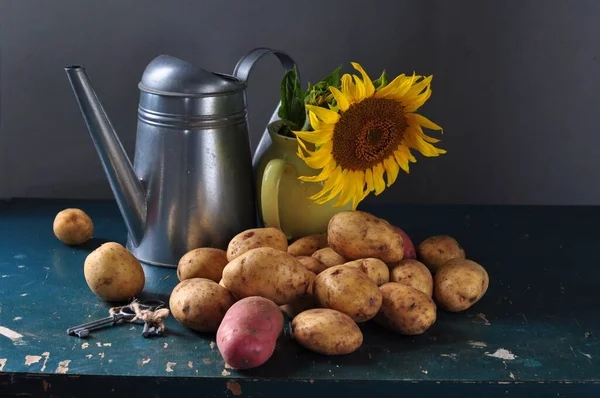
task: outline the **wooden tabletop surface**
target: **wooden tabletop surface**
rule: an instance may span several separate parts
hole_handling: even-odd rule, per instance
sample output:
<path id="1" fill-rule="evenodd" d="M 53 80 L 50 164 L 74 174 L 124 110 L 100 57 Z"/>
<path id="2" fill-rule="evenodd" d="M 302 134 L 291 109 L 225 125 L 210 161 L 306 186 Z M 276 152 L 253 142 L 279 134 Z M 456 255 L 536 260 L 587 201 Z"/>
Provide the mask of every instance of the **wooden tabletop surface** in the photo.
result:
<path id="1" fill-rule="evenodd" d="M 195 391 L 196 396 L 285 396 L 289 397 L 332 394 L 350 396 L 394 394 L 443 394 L 447 396 L 506 396 L 600 396 L 600 269 L 596 256 L 600 251 L 600 207 L 433 206 L 380 206 L 362 209 L 384 218 L 406 230 L 416 242 L 435 234 L 452 234 L 466 250 L 467 257 L 482 264 L 490 274 L 490 288 L 481 301 L 465 312 L 452 314 L 439 311 L 437 322 L 422 336 L 395 335 L 370 322 L 360 325 L 364 335 L 364 345 L 350 356 L 330 357 L 315 354 L 300 347 L 286 331 L 280 338 L 274 355 L 264 366 L 248 371 L 227 370 L 215 344 L 215 335 L 197 333 L 184 328 L 171 316 L 166 320 L 167 332 L 164 336 L 146 339 L 141 336 L 142 326 L 126 324 L 95 331 L 86 339 L 67 335 L 66 328 L 107 315 L 110 304 L 98 299 L 88 288 L 83 276 L 83 261 L 92 250 L 108 240 L 125 244 L 126 230 L 113 201 L 17 200 L 0 203 L 0 394 L 32 394 L 36 396 L 88 396 L 124 395 L 149 396 L 179 396 Z M 82 247 L 68 247 L 55 238 L 51 229 L 55 213 L 67 207 L 79 207 L 88 213 L 95 222 L 95 237 Z M 146 288 L 140 297 L 167 300 L 178 281 L 175 270 L 145 265 Z"/>

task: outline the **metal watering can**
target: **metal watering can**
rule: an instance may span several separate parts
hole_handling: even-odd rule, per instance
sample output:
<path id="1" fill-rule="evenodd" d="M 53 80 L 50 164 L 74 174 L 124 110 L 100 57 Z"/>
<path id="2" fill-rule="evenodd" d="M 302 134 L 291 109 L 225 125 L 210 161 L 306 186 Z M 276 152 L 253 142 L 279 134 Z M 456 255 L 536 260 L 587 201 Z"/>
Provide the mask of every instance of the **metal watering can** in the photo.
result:
<path id="1" fill-rule="evenodd" d="M 276 54 L 285 70 L 293 69 L 295 63 L 285 52 L 257 47 L 239 60 L 232 75 L 206 71 L 178 58 L 161 54 L 148 64 L 138 85 L 140 93 L 135 153 L 133 166 L 128 158 L 82 66 L 68 66 L 65 70 L 128 230 L 127 247 L 138 260 L 147 264 L 175 268 L 183 254 L 200 247 L 213 247 L 226 249 L 229 241 L 239 232 L 257 226 L 256 201 L 252 160 L 248 129 L 246 98 L 247 79 L 254 64 L 266 54 Z M 269 144 L 270 138 L 265 130 L 255 156 L 255 160 Z M 278 105 L 273 114 L 271 121 L 277 118 Z"/>

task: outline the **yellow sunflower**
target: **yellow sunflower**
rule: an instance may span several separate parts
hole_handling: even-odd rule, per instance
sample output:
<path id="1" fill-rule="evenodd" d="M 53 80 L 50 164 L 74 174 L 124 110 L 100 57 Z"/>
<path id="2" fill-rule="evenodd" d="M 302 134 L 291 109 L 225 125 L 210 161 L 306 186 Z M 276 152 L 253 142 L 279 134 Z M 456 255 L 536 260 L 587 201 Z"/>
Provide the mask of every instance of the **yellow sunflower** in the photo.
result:
<path id="1" fill-rule="evenodd" d="M 430 97 L 432 76 L 424 77 L 416 75 L 408 76 L 402 74 L 385 86 L 377 89 L 360 64 L 352 62 L 352 66 L 363 76 L 344 74 L 341 79 L 341 90 L 330 86 L 330 90 L 338 106 L 328 108 L 306 105 L 311 126 L 315 131 L 294 131 L 299 144 L 298 155 L 310 168 L 322 170 L 317 176 L 300 176 L 301 180 L 309 182 L 324 182 L 322 190 L 309 198 L 320 204 L 330 201 L 339 195 L 334 207 L 341 207 L 352 201 L 353 210 L 373 190 L 377 196 L 387 188 L 383 176 L 385 171 L 388 187 L 395 182 L 400 168 L 409 173 L 409 162 L 417 162 L 410 149 L 416 150 L 427 157 L 434 157 L 447 152 L 434 146 L 439 140 L 426 135 L 422 129 L 443 130 L 439 126 L 420 114 L 415 113 Z M 306 143 L 314 143 L 315 151 L 308 149 Z"/>

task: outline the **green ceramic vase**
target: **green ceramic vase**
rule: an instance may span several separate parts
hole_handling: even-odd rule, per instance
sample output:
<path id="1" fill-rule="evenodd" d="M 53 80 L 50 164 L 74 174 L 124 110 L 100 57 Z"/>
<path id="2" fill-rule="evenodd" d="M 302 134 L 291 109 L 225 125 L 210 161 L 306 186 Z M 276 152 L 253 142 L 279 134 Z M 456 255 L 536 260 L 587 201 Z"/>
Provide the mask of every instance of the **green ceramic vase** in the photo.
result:
<path id="1" fill-rule="evenodd" d="M 320 170 L 311 169 L 296 155 L 298 146 L 296 139 L 277 134 L 283 123 L 279 120 L 268 125 L 268 129 L 272 142 L 269 148 L 263 153 L 258 162 L 257 173 L 257 200 L 262 220 L 266 227 L 273 227 L 281 229 L 289 239 L 296 239 L 307 235 L 326 232 L 328 223 L 332 216 L 344 210 L 351 210 L 351 203 L 339 208 L 333 207 L 335 199 L 324 204 L 318 204 L 308 198 L 321 190 L 324 183 L 304 182 L 298 179 L 299 176 L 311 176 L 319 174 Z"/>

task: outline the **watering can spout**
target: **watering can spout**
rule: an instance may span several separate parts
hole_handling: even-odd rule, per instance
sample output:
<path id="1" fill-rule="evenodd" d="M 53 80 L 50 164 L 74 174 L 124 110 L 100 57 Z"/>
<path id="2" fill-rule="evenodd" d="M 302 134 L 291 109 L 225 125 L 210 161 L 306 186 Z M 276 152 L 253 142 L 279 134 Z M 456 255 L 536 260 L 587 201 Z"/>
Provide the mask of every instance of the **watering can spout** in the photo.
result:
<path id="1" fill-rule="evenodd" d="M 65 67 L 66 73 L 101 162 L 133 243 L 135 247 L 139 245 L 143 237 L 146 220 L 146 206 L 145 191 L 141 181 L 137 176 L 131 163 L 124 149 L 89 80 L 84 67 L 77 65 Z"/>

